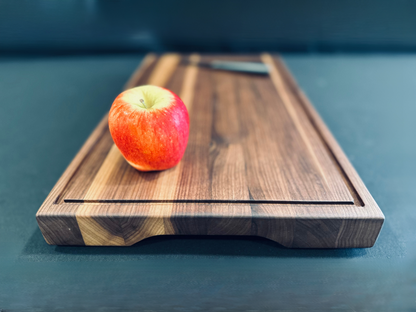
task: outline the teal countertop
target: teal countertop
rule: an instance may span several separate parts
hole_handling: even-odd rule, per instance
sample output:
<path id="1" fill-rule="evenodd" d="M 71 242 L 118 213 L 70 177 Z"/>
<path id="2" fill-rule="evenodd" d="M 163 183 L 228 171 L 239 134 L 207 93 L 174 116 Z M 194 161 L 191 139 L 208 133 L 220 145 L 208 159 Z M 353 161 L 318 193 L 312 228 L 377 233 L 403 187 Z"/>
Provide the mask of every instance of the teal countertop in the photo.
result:
<path id="1" fill-rule="evenodd" d="M 260 310 L 413 311 L 416 307 L 416 55 L 285 55 L 284 60 L 335 136 L 385 215 L 386 220 L 375 247 L 369 249 L 291 250 L 263 238 L 223 237 L 156 237 L 145 240 L 131 247 L 90 247 L 50 246 L 44 241 L 35 219 L 36 212 L 57 180 L 111 104 L 134 69 L 142 59 L 142 55 L 115 55 L 42 58 L 0 58 L 0 310 L 9 311 L 163 311 L 167 310 L 190 311 Z"/>

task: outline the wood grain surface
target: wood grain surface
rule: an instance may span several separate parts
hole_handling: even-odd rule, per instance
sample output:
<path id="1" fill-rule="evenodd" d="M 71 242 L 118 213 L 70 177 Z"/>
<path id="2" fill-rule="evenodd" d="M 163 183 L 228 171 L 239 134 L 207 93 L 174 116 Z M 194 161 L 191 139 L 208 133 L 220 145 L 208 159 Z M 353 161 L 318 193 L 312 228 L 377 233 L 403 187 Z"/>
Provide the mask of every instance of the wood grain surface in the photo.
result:
<path id="1" fill-rule="evenodd" d="M 157 235 L 258 235 L 274 240 L 288 247 L 311 248 L 369 247 L 373 245 L 383 224 L 384 216 L 332 136 L 278 57 L 267 54 L 251 56 L 223 56 L 166 54 L 159 56 L 149 54 L 127 84 L 126 88 L 147 84 L 163 86 L 178 94 L 188 108 L 191 126 L 188 146 L 181 162 L 174 168 L 160 172 L 138 172 L 126 162 L 111 140 L 106 115 L 56 185 L 37 214 L 38 223 L 47 242 L 51 244 L 102 245 L 130 245 L 147 237 Z M 199 62 L 214 60 L 264 61 L 270 68 L 270 75 L 255 75 L 215 70 L 195 65 Z"/>

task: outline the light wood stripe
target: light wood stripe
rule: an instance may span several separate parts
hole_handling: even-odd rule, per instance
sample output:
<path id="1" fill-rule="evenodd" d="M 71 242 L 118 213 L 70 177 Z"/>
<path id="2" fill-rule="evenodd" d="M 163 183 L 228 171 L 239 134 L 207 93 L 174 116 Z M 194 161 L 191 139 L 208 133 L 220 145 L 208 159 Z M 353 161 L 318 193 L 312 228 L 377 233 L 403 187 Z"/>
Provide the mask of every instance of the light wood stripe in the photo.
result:
<path id="1" fill-rule="evenodd" d="M 92 219 L 90 212 L 91 208 L 90 209 L 84 210 L 83 209 L 83 213 L 77 213 L 76 217 L 85 245 L 90 246 L 104 245 L 109 246 L 114 246 L 127 245 L 123 237 L 117 236 L 112 234 L 108 231 L 102 228 L 100 224 Z"/>
<path id="2" fill-rule="evenodd" d="M 180 97 L 186 106 L 190 114 L 191 110 L 194 93 L 194 88 L 197 75 L 198 71 L 198 66 L 196 65 L 200 60 L 200 55 L 196 54 L 192 54 L 189 59 L 190 64 L 193 64 L 188 66 L 187 67 L 184 79 L 184 83 L 182 87 L 182 89 L 180 93 Z"/>
<path id="3" fill-rule="evenodd" d="M 328 187 L 329 185 L 325 173 L 317 157 L 308 137 L 305 132 L 300 121 L 289 96 L 284 85 L 283 80 L 277 68 L 274 63 L 272 56 L 267 53 L 263 53 L 261 57 L 262 62 L 269 66 L 270 70 L 270 76 L 273 83 L 277 90 L 277 92 L 282 100 L 282 101 L 293 121 L 306 146 L 325 182 Z"/>
<path id="4" fill-rule="evenodd" d="M 100 195 L 107 182 L 111 177 L 113 172 L 117 170 L 121 165 L 124 160 L 120 152 L 114 143 L 108 154 L 96 175 L 89 189 L 84 198 L 86 200 L 90 200 L 94 199 L 99 198 Z"/>
<path id="5" fill-rule="evenodd" d="M 120 163 L 124 161 L 123 157 L 116 146 L 114 144 L 111 149 L 95 177 L 87 193 L 83 199 L 88 200 L 99 198 L 99 196 L 105 187 L 108 180 L 114 171 L 118 170 Z M 163 87 L 171 77 L 180 59 L 179 55 L 175 54 L 169 54 L 161 57 L 148 81 L 149 84 L 159 85 Z"/>
<path id="6" fill-rule="evenodd" d="M 92 205 L 81 205 L 76 212 L 76 218 L 84 241 L 86 245 L 98 245 L 102 244 L 102 239 L 110 243 L 108 244 L 120 245 L 124 245 L 124 239 L 113 235 L 103 228 L 95 221 L 90 217 Z M 120 168 L 120 164 L 125 161 L 117 147 L 113 145 L 96 175 L 85 196 L 84 199 L 89 200 L 98 198 L 105 188 L 112 175 Z M 168 54 L 161 56 L 147 83 L 164 87 L 173 74 L 180 61 L 181 57 L 177 54 Z M 125 88 L 133 87 L 145 70 L 154 60 L 154 54 L 145 58 L 143 66 L 132 77 Z M 160 229 L 166 228 L 163 224 L 163 219 L 159 219 L 160 225 L 156 226 L 158 234 L 162 234 L 169 231 Z M 90 231 L 89 228 L 94 228 L 94 231 Z"/>
<path id="7" fill-rule="evenodd" d="M 152 54 L 147 54 L 138 68 L 132 75 L 128 81 L 125 85 L 123 89 L 126 90 L 132 88 L 136 86 L 138 81 L 148 67 L 155 61 L 156 57 L 156 55 Z"/>
<path id="8" fill-rule="evenodd" d="M 160 172 L 158 178 L 157 183 L 154 189 L 154 198 L 163 198 L 171 199 L 175 198 L 175 194 L 179 179 L 182 168 L 183 163 L 181 161 L 178 165 L 171 169 Z M 187 107 L 189 114 L 192 107 L 196 78 L 197 80 L 198 67 L 191 62 L 187 67 L 184 77 L 183 86 L 182 84 L 181 92 L 179 96 L 183 101 Z M 200 55 L 194 54 L 190 57 L 193 62 L 198 62 L 200 59 Z"/>
<path id="9" fill-rule="evenodd" d="M 162 87 L 166 86 L 167 83 L 173 74 L 179 63 L 181 58 L 179 54 L 166 54 L 161 57 L 151 75 L 148 80 L 147 84 L 154 85 Z"/>
<path id="10" fill-rule="evenodd" d="M 120 163 L 124 162 L 124 159 L 116 146 L 114 144 L 97 173 L 84 198 L 84 200 L 93 200 L 100 198 L 100 194 L 105 190 L 108 182 L 116 171 L 120 168 Z M 161 172 L 155 187 L 155 198 L 173 198 L 181 168 L 180 164 L 172 169 Z M 190 65 L 186 69 L 183 85 L 181 89 L 180 98 L 185 100 L 189 111 L 192 106 L 194 85 L 197 77 L 198 66 Z M 158 64 L 163 63 L 168 67 L 167 71 L 163 66 L 156 65 L 155 72 L 149 80 L 155 82 L 167 82 L 171 77 L 163 77 L 163 75 L 172 75 L 174 70 L 169 67 L 173 64 L 177 64 L 176 55 L 167 55 L 162 57 Z M 191 56 L 193 61 L 198 61 L 200 56 L 195 54 Z"/>

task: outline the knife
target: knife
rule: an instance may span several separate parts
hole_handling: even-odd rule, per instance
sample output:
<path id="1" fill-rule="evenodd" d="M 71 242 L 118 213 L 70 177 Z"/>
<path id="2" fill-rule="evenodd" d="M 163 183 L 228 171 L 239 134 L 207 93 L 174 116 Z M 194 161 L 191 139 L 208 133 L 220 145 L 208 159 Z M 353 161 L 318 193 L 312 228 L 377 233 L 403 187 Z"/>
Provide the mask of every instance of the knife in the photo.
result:
<path id="1" fill-rule="evenodd" d="M 240 72 L 249 73 L 253 74 L 268 75 L 270 70 L 268 65 L 260 62 L 251 62 L 229 61 L 223 61 L 216 60 L 209 62 L 195 62 L 189 61 L 185 63 L 198 66 L 206 67 L 218 70 L 222 70 Z"/>

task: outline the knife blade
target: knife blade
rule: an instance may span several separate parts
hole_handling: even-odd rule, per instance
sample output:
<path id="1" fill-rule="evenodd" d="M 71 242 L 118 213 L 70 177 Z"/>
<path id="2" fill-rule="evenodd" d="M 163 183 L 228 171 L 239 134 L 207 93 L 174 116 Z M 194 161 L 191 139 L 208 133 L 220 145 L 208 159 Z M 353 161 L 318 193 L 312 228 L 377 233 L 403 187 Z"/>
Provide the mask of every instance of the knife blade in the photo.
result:
<path id="1" fill-rule="evenodd" d="M 260 62 L 252 62 L 230 61 L 225 61 L 216 60 L 209 62 L 195 62 L 185 61 L 186 64 L 188 64 L 220 70 L 240 72 L 249 73 L 253 74 L 268 75 L 270 70 L 268 65 Z"/>

